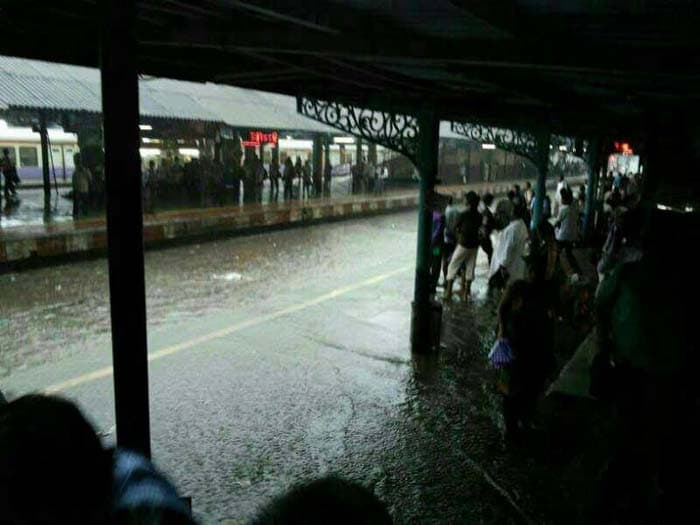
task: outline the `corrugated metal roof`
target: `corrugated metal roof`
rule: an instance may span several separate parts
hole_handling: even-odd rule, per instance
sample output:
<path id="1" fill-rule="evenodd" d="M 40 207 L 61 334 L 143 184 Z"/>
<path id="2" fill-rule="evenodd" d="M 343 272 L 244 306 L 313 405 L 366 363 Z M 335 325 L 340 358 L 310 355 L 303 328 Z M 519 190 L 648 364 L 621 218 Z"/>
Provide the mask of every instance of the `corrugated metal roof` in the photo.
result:
<path id="1" fill-rule="evenodd" d="M 234 127 L 250 127 L 317 132 L 332 132 L 336 130 L 298 114 L 296 110 L 296 100 L 289 96 L 228 86 L 152 78 L 140 79 L 140 113 L 150 117 L 221 122 Z M 101 112 L 100 70 L 4 56 L 0 56 L 0 109 L 44 109 Z"/>

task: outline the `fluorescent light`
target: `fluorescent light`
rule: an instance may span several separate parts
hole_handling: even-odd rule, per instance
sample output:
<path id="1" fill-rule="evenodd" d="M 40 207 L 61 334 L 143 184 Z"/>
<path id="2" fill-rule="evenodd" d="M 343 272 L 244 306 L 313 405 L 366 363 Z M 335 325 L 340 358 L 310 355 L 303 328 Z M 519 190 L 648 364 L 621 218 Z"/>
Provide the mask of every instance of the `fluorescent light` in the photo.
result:
<path id="1" fill-rule="evenodd" d="M 685 208 L 685 212 L 690 213 L 694 212 L 694 208 L 691 206 L 686 206 Z"/>
<path id="2" fill-rule="evenodd" d="M 178 153 L 182 155 L 197 158 L 199 158 L 200 151 L 196 148 L 178 148 Z"/>
<path id="3" fill-rule="evenodd" d="M 149 157 L 161 155 L 161 149 L 157 148 L 139 148 L 139 150 L 141 157 Z"/>
<path id="4" fill-rule="evenodd" d="M 336 144 L 353 144 L 356 142 L 355 141 L 354 137 L 334 137 L 333 142 Z"/>
<path id="5" fill-rule="evenodd" d="M 143 137 L 142 140 L 143 144 L 158 143 L 161 141 L 158 139 L 151 138 L 145 137 Z"/>
<path id="6" fill-rule="evenodd" d="M 487 150 L 495 150 L 496 148 L 495 144 L 482 144 L 481 147 L 482 149 Z"/>
<path id="7" fill-rule="evenodd" d="M 657 204 L 657 209 L 664 211 L 671 211 L 672 209 L 672 207 L 661 204 Z"/>
<path id="8" fill-rule="evenodd" d="M 279 148 L 289 150 L 311 150 L 313 147 L 313 140 L 295 139 L 279 139 Z"/>
<path id="9" fill-rule="evenodd" d="M 567 150 L 567 146 L 563 145 L 560 145 L 559 147 L 559 151 L 566 152 Z"/>
<path id="10" fill-rule="evenodd" d="M 149 131 L 153 129 L 151 125 L 145 124 L 140 124 L 139 127 L 140 130 L 145 131 Z"/>

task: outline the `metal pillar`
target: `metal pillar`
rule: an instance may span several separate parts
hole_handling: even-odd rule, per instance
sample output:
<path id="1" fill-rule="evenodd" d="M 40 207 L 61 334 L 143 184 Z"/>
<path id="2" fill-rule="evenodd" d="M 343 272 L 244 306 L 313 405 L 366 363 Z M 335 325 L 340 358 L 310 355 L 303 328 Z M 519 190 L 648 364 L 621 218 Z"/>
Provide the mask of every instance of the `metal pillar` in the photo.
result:
<path id="1" fill-rule="evenodd" d="M 531 223 L 531 229 L 535 230 L 542 216 L 544 201 L 546 194 L 546 180 L 548 168 L 550 147 L 550 132 L 542 132 L 537 135 L 537 163 L 538 175 L 536 183 L 535 196 L 535 206 L 533 212 Z"/>
<path id="2" fill-rule="evenodd" d="M 41 146 L 42 168 L 43 186 L 45 197 L 50 199 L 51 188 L 49 166 L 48 141 L 47 118 L 45 112 L 41 110 L 39 117 L 39 130 Z"/>
<path id="3" fill-rule="evenodd" d="M 141 186 L 141 165 L 139 153 L 139 101 L 134 34 L 135 0 L 111 0 L 106 2 L 101 47 L 101 79 L 104 131 L 109 277 L 117 441 L 119 446 L 135 450 L 150 458 L 150 436 L 145 294 Z"/>
<path id="4" fill-rule="evenodd" d="M 369 143 L 368 146 L 368 162 L 375 166 L 377 165 L 377 147 L 376 143 Z"/>
<path id="5" fill-rule="evenodd" d="M 597 189 L 599 181 L 600 163 L 600 143 L 596 138 L 589 143 L 587 155 L 588 175 L 586 194 L 584 222 L 584 239 L 589 241 L 595 227 L 595 213 L 597 208 L 596 203 Z"/>
<path id="6" fill-rule="evenodd" d="M 356 143 L 356 155 L 355 164 L 358 165 L 361 161 L 363 158 L 362 147 L 363 143 L 362 139 L 358 137 Z"/>
<path id="7" fill-rule="evenodd" d="M 411 331 L 411 345 L 414 352 L 423 352 L 431 350 L 440 336 L 434 332 L 440 328 L 433 323 L 433 308 L 431 300 L 430 279 L 432 214 L 433 191 L 438 169 L 439 121 L 432 112 L 419 115 L 418 169 L 420 174 L 420 185 L 416 265 L 412 322 Z"/>

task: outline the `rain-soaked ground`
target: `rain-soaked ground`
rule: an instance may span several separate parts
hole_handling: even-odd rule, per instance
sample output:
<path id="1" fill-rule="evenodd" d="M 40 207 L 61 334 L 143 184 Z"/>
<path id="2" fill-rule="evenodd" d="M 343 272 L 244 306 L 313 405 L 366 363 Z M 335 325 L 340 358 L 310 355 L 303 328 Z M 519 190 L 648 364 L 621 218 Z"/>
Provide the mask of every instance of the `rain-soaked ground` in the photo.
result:
<path id="1" fill-rule="evenodd" d="M 192 496 L 195 514 L 204 523 L 245 523 L 259 505 L 297 481 L 335 472 L 371 487 L 388 504 L 396 523 L 586 523 L 598 471 L 604 464 L 605 412 L 595 403 L 552 395 L 541 402 L 537 428 L 525 446 L 511 451 L 501 443 L 498 404 L 485 356 L 494 336 L 493 305 L 484 299 L 485 259 L 479 259 L 476 300 L 467 306 L 457 302 L 444 311 L 444 350 L 437 356 L 411 359 L 408 341 L 415 247 L 415 213 L 405 213 L 281 231 L 147 252 L 146 268 L 149 333 L 153 457 L 185 495 Z M 100 259 L 0 276 L 0 387 L 11 396 L 46 388 L 77 400 L 109 443 L 114 439 L 113 395 L 109 373 L 110 348 L 106 261 Z M 562 325 L 558 329 L 562 362 L 581 335 Z"/>

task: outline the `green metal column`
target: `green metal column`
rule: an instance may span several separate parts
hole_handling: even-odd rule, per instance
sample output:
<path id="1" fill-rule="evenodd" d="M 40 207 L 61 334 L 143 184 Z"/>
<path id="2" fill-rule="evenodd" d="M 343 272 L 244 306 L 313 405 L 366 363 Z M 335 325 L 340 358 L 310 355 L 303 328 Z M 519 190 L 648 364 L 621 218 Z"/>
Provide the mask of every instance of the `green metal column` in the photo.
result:
<path id="1" fill-rule="evenodd" d="M 434 186 L 438 168 L 439 121 L 433 113 L 424 113 L 419 116 L 419 140 L 417 156 L 417 165 L 420 175 L 420 185 L 416 265 L 412 322 L 411 331 L 411 343 L 413 352 L 424 352 L 432 349 L 435 338 L 434 329 L 439 330 L 439 326 L 435 327 L 433 321 L 433 309 L 430 295 L 430 273 L 432 218 L 432 207 Z"/>
<path id="2" fill-rule="evenodd" d="M 596 203 L 597 189 L 599 181 L 600 163 L 600 143 L 598 139 L 594 139 L 590 142 L 587 154 L 588 176 L 586 194 L 584 222 L 584 239 L 588 241 L 590 239 L 595 227 L 595 213 L 597 208 Z"/>
<path id="3" fill-rule="evenodd" d="M 538 149 L 537 162 L 538 176 L 536 184 L 535 197 L 535 205 L 532 217 L 531 225 L 531 229 L 535 229 L 539 223 L 542 215 L 544 200 L 546 193 L 546 178 L 548 169 L 550 146 L 550 132 L 539 132 L 537 136 Z"/>

